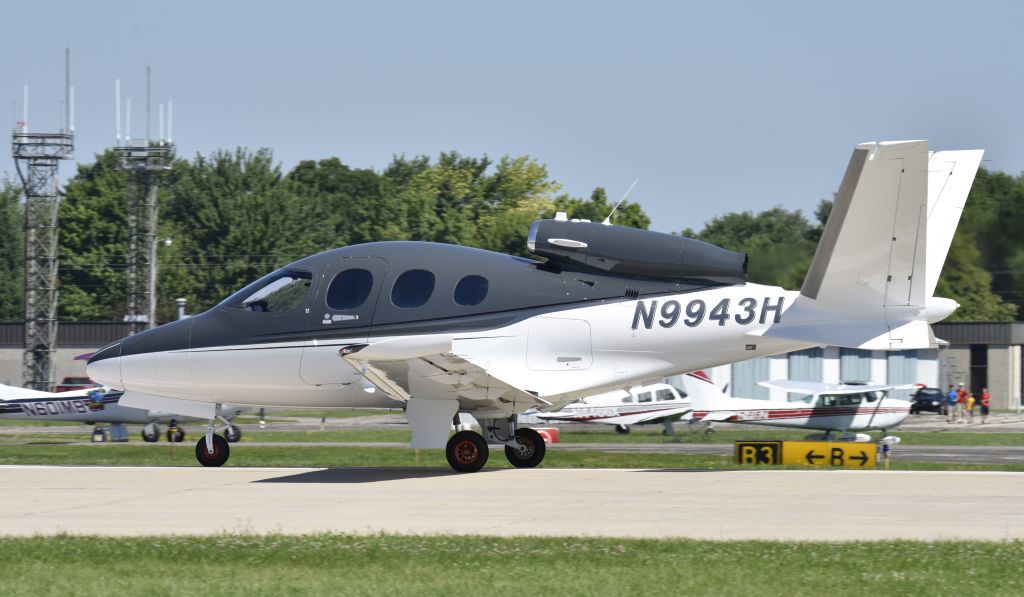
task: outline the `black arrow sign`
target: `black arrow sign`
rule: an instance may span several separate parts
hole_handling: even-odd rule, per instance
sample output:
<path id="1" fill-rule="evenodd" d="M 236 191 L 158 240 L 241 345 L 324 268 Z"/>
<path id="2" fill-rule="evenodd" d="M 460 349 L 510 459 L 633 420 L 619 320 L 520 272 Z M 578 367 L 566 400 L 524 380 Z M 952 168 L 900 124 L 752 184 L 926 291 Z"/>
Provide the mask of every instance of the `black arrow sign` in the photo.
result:
<path id="1" fill-rule="evenodd" d="M 816 455 L 813 450 L 809 450 L 805 457 L 808 462 L 815 465 L 815 459 L 822 459 L 825 457 L 822 455 Z"/>
<path id="2" fill-rule="evenodd" d="M 864 451 L 860 451 L 860 456 L 850 456 L 848 460 L 860 461 L 860 466 L 865 466 L 868 459 L 868 457 Z"/>

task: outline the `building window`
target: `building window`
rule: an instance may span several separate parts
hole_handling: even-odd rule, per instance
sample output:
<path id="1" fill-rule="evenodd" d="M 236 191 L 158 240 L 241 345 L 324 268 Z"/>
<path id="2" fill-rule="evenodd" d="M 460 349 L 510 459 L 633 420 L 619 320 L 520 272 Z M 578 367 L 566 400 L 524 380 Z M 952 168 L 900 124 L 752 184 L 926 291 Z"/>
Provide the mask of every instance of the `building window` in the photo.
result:
<path id="1" fill-rule="evenodd" d="M 473 306 L 482 302 L 487 295 L 489 284 L 487 279 L 478 275 L 469 275 L 462 278 L 455 287 L 454 300 L 458 305 L 465 306 Z"/>
<path id="2" fill-rule="evenodd" d="M 391 294 L 391 303 L 400 308 L 413 308 L 422 306 L 429 300 L 433 292 L 435 283 L 435 275 L 425 270 L 409 270 L 400 275 L 394 283 Z"/>
<path id="3" fill-rule="evenodd" d="M 326 300 L 328 308 L 335 310 L 347 310 L 354 309 L 364 304 L 370 293 L 373 286 L 373 275 L 365 269 L 350 269 L 337 274 L 328 288 Z"/>

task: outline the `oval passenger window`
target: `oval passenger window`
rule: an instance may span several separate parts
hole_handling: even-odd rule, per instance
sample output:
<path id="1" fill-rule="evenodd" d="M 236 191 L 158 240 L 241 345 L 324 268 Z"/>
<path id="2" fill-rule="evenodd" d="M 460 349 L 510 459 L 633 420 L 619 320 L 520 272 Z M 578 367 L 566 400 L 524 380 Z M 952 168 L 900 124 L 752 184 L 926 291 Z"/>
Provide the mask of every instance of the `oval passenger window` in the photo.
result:
<path id="1" fill-rule="evenodd" d="M 475 275 L 469 275 L 461 279 L 458 283 L 455 289 L 454 299 L 457 304 L 463 306 L 473 306 L 482 302 L 487 295 L 489 283 L 487 279 L 481 276 Z"/>
<path id="2" fill-rule="evenodd" d="M 347 310 L 359 307 L 367 300 L 373 285 L 373 275 L 365 269 L 350 269 L 337 274 L 328 288 L 326 300 L 328 308 L 335 310 Z"/>
<path id="3" fill-rule="evenodd" d="M 409 270 L 400 275 L 394 283 L 391 294 L 391 302 L 398 308 L 413 308 L 421 306 L 428 301 L 434 289 L 435 277 L 431 272 L 424 270 Z"/>

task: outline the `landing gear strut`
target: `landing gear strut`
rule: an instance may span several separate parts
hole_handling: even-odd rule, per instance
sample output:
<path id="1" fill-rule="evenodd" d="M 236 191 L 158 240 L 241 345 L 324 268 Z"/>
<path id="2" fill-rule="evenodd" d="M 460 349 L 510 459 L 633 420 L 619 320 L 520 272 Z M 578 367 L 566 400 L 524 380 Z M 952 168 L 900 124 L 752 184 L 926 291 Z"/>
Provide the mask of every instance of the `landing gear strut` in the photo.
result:
<path id="1" fill-rule="evenodd" d="M 474 431 L 465 430 L 458 432 L 451 437 L 447 443 L 445 452 L 448 462 L 453 469 L 459 472 L 475 472 L 479 470 L 485 465 L 489 455 L 489 449 L 487 443 L 482 436 Z"/>
<path id="2" fill-rule="evenodd" d="M 627 425 L 618 424 L 616 425 L 615 426 L 615 431 L 618 433 L 622 434 L 626 434 L 630 433 L 630 427 Z"/>

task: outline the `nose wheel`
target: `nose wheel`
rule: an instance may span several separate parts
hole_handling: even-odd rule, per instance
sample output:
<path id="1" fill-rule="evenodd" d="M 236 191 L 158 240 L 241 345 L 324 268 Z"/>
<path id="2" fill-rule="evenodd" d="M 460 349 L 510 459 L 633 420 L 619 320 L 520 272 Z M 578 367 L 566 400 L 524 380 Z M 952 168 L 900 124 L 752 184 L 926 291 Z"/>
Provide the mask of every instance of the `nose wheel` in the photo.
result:
<path id="1" fill-rule="evenodd" d="M 458 472 L 477 472 L 485 465 L 489 455 L 489 449 L 487 443 L 482 436 L 474 431 L 464 430 L 456 433 L 449 440 L 446 446 L 446 457 L 451 467 Z"/>
<path id="2" fill-rule="evenodd" d="M 515 431 L 515 440 L 520 446 L 516 447 L 509 445 L 505 445 L 505 454 L 510 463 L 517 468 L 533 468 L 540 464 L 546 454 L 546 445 L 539 433 L 532 428 L 522 428 Z"/>
<path id="3" fill-rule="evenodd" d="M 242 435 L 242 431 L 237 427 L 232 425 L 225 429 L 224 434 L 226 440 L 231 443 L 235 443 L 239 441 Z"/>
<path id="4" fill-rule="evenodd" d="M 224 464 L 228 460 L 230 453 L 229 444 L 224 438 L 218 435 L 211 435 L 209 441 L 209 447 L 207 437 L 201 438 L 196 445 L 196 457 L 200 464 L 209 467 L 218 467 Z"/>

